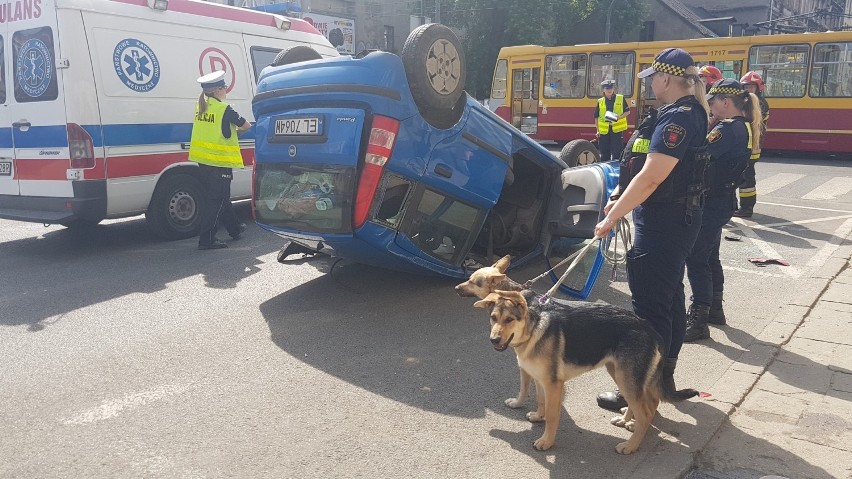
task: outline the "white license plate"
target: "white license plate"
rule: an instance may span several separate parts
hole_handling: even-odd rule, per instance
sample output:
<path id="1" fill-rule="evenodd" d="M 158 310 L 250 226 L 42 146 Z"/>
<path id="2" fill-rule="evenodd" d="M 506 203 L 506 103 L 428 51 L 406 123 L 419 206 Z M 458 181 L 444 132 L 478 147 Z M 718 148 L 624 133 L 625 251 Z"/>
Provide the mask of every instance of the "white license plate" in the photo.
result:
<path id="1" fill-rule="evenodd" d="M 275 136 L 288 136 L 317 135 L 321 135 L 321 120 L 317 117 L 301 117 L 299 118 L 290 118 L 276 119 L 275 126 Z"/>
<path id="2" fill-rule="evenodd" d="M 12 167 L 12 163 L 7 161 L 3 161 L 1 162 L 0 163 L 0 176 L 11 176 Z"/>

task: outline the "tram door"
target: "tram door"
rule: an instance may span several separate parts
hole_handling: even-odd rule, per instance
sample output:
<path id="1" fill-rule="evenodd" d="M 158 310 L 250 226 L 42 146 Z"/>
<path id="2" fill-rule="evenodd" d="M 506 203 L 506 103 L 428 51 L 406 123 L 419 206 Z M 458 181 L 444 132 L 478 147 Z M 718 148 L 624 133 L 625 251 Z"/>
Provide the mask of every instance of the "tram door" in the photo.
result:
<path id="1" fill-rule="evenodd" d="M 541 66 L 512 69 L 512 124 L 521 131 L 531 135 L 537 133 L 539 93 L 539 81 Z"/>

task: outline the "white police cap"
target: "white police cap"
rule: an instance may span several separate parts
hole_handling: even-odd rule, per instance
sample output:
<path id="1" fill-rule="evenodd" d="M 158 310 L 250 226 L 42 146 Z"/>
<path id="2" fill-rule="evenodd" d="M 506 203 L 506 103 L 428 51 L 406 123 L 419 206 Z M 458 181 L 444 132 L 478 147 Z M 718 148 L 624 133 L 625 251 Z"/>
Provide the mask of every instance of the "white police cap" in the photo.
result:
<path id="1" fill-rule="evenodd" d="M 225 72 L 220 70 L 202 76 L 197 79 L 197 82 L 200 84 L 202 89 L 211 89 L 217 87 L 223 87 L 227 85 L 224 79 Z"/>

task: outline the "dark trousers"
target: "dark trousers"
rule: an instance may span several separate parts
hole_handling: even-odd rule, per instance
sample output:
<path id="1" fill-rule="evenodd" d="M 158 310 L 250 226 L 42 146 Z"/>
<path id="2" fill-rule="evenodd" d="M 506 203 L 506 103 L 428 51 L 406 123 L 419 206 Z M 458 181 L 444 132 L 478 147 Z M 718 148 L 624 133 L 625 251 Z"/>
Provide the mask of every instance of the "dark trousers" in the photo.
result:
<path id="1" fill-rule="evenodd" d="M 691 224 L 685 221 L 686 207 L 683 203 L 649 204 L 638 206 L 633 212 L 634 226 L 634 243 L 627 255 L 628 284 L 631 292 L 634 311 L 639 317 L 649 322 L 652 327 L 662 338 L 665 358 L 677 358 L 682 345 L 686 326 L 686 309 L 683 279 L 686 259 L 690 253 L 700 230 L 702 213 L 700 209 L 693 211 Z"/>
<path id="2" fill-rule="evenodd" d="M 239 233 L 239 224 L 233 211 L 230 199 L 231 193 L 231 181 L 233 176 L 232 169 L 199 164 L 199 168 L 202 178 L 202 183 L 205 189 L 206 201 L 201 210 L 203 217 L 200 229 L 199 245 L 208 245 L 214 242 L 216 233 L 220 224 L 224 226 L 230 234 L 235 235 Z"/>
<path id="3" fill-rule="evenodd" d="M 598 144 L 601 158 L 600 161 L 604 162 L 612 160 L 619 160 L 624 146 L 623 143 L 623 133 L 615 133 L 610 130 L 609 134 L 599 135 Z"/>
<path id="4" fill-rule="evenodd" d="M 686 260 L 687 274 L 692 290 L 692 301 L 697 304 L 711 306 L 713 295 L 722 295 L 724 287 L 724 273 L 719 257 L 721 237 L 723 227 L 732 217 L 733 211 L 736 207 L 736 199 L 732 190 L 729 194 L 718 196 L 708 196 L 706 200 L 702 215 L 702 225 L 690 255 Z"/>
<path id="5" fill-rule="evenodd" d="M 746 170 L 744 171 L 742 181 L 739 187 L 739 192 L 740 208 L 749 210 L 753 209 L 756 203 L 757 192 L 756 191 L 756 179 L 755 164 L 758 160 L 749 160 Z"/>

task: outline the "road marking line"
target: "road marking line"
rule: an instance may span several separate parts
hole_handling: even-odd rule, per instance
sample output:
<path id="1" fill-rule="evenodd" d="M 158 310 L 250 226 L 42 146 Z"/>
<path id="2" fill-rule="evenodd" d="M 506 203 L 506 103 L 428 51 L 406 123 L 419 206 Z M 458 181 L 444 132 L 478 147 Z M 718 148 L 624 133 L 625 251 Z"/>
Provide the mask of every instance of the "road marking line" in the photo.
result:
<path id="1" fill-rule="evenodd" d="M 840 246 L 852 232 L 852 219 L 848 219 L 833 233 L 831 238 L 808 262 L 806 266 L 814 270 L 818 270 L 825 264 L 828 259 Z"/>
<path id="2" fill-rule="evenodd" d="M 749 274 L 765 277 L 782 278 L 787 278 L 788 275 L 771 273 L 762 271 L 762 270 L 767 268 L 751 269 L 743 268 L 735 266 L 725 265 L 724 268 L 725 271 L 736 271 Z"/>
<path id="3" fill-rule="evenodd" d="M 802 199 L 809 200 L 825 200 L 834 199 L 844 195 L 852 191 L 852 178 L 846 177 L 836 177 L 830 179 L 803 196 Z"/>
<path id="4" fill-rule="evenodd" d="M 778 173 L 758 182 L 757 187 L 759 194 L 768 194 L 786 186 L 807 176 L 802 174 L 782 173 Z"/>
<path id="5" fill-rule="evenodd" d="M 60 422 L 67 425 L 79 425 L 97 422 L 115 417 L 123 413 L 155 401 L 174 395 L 179 394 L 189 389 L 190 384 L 183 385 L 163 385 L 151 390 L 126 395 L 122 398 L 102 401 L 101 405 L 93 408 L 88 409 L 70 418 L 64 419 Z"/>
<path id="6" fill-rule="evenodd" d="M 744 220 L 735 217 L 731 220 L 736 226 L 728 230 L 739 230 L 741 226 L 747 226 L 754 230 L 769 230 L 775 233 L 790 236 L 798 237 L 795 234 L 781 230 L 776 229 L 776 227 L 802 225 L 828 221 L 832 221 L 840 219 L 846 219 L 852 217 L 852 214 L 829 217 L 825 217 L 807 220 L 781 222 L 766 224 L 757 224 L 747 225 Z"/>
<path id="7" fill-rule="evenodd" d="M 763 204 L 775 206 L 779 206 L 789 208 L 805 209 L 822 211 L 831 212 L 848 213 L 852 214 L 852 211 L 848 210 L 844 210 L 832 209 L 816 207 L 805 206 L 784 204 L 761 201 L 760 200 L 760 204 Z"/>

